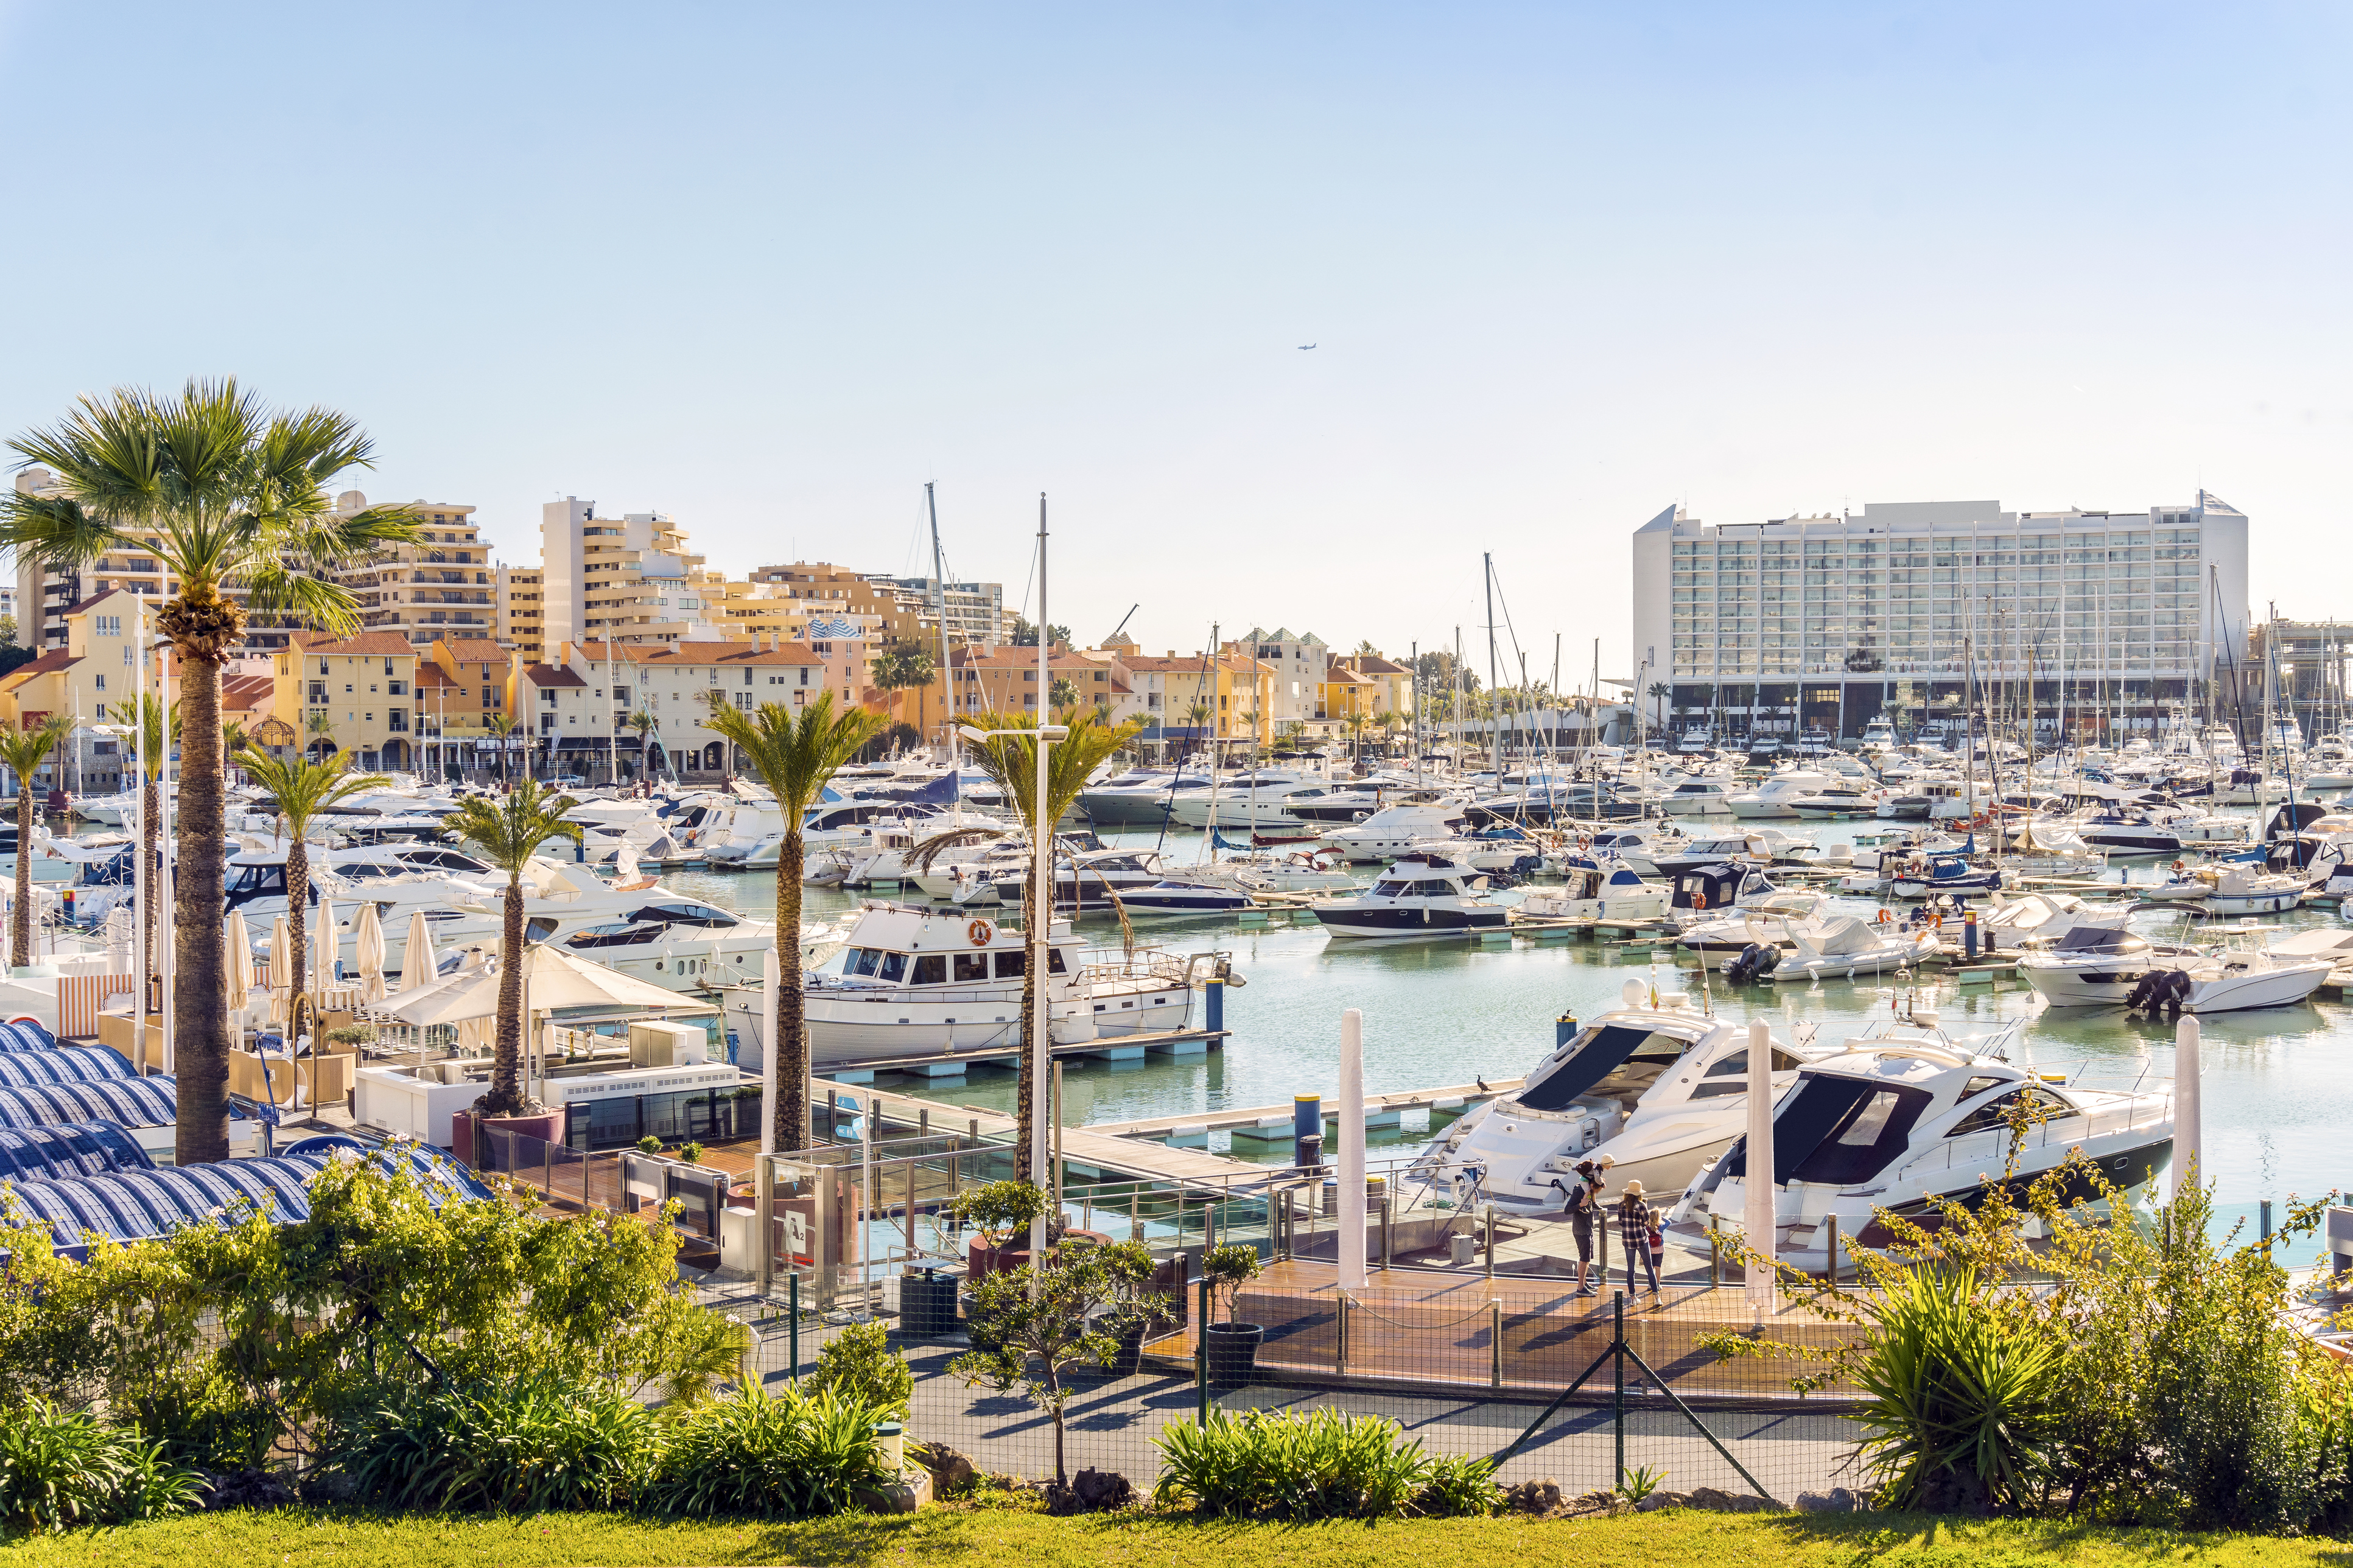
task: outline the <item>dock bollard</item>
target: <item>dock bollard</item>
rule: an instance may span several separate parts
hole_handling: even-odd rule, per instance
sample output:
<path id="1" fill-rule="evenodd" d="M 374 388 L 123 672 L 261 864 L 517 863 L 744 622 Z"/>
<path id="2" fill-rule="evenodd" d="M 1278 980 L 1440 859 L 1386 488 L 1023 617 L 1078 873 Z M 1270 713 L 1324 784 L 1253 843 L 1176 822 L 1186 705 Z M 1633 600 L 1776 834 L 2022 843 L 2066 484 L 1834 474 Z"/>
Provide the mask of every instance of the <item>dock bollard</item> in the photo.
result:
<path id="1" fill-rule="evenodd" d="M 1222 978 L 1213 976 L 1205 981 L 1205 1015 L 1207 1030 L 1213 1035 L 1223 1032 L 1223 1015 L 1225 983 Z"/>
<path id="2" fill-rule="evenodd" d="M 1564 1013 L 1556 1020 L 1556 1048 L 1567 1045 L 1577 1033 L 1578 1021 L 1573 1014 Z"/>
<path id="3" fill-rule="evenodd" d="M 1293 1133 L 1294 1141 L 1294 1164 L 1303 1168 L 1319 1163 L 1323 1129 L 1323 1120 L 1320 1094 L 1301 1094 L 1294 1097 Z M 1315 1140 L 1318 1157 L 1311 1161 L 1308 1141 L 1312 1138 Z"/>
<path id="4" fill-rule="evenodd" d="M 1973 908 L 1966 911 L 1964 924 L 1964 949 L 1967 961 L 1974 963 L 1978 957 L 1979 950 L 1978 912 Z"/>

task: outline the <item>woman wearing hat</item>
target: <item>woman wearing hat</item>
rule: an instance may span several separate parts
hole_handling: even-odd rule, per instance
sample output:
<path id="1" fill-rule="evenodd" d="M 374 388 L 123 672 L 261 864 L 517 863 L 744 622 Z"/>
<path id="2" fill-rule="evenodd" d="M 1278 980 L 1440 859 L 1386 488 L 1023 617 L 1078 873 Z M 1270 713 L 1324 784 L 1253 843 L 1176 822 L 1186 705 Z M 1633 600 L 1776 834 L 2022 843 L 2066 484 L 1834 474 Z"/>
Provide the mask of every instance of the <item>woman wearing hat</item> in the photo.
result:
<path id="1" fill-rule="evenodd" d="M 1651 1248 L 1650 1237 L 1660 1222 L 1659 1213 L 1644 1199 L 1642 1183 L 1630 1180 L 1616 1208 L 1619 1233 L 1626 1255 L 1628 1285 L 1631 1291 L 1637 1258 L 1648 1273 L 1650 1292 L 1656 1297 L 1660 1290 L 1657 1259 Z"/>
<path id="2" fill-rule="evenodd" d="M 1575 1178 L 1566 1191 L 1566 1205 L 1577 1252 L 1577 1296 L 1596 1296 L 1607 1277 L 1607 1233 L 1602 1197 L 1604 1173 L 1612 1161 L 1606 1154 L 1579 1162 L 1575 1168 Z M 1588 1282 L 1588 1270 L 1594 1263 L 1597 1221 L 1601 1221 L 1602 1243 L 1598 1282 Z"/>

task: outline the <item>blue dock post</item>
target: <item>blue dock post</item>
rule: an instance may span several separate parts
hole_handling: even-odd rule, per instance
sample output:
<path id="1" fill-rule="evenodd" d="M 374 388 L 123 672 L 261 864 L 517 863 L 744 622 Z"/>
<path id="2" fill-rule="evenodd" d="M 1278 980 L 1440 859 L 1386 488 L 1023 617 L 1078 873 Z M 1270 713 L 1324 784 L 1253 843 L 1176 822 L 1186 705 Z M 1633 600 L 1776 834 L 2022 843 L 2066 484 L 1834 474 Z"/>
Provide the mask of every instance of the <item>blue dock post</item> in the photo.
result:
<path id="1" fill-rule="evenodd" d="M 1556 1020 L 1556 1047 L 1567 1046 L 1577 1032 L 1578 1021 L 1573 1014 L 1564 1013 Z"/>
<path id="2" fill-rule="evenodd" d="M 1212 976 L 1205 982 L 1205 1005 L 1207 1029 L 1214 1035 L 1224 1030 L 1223 1013 L 1225 983 L 1222 978 Z"/>
<path id="3" fill-rule="evenodd" d="M 1293 1133 L 1294 1137 L 1294 1164 L 1301 1166 L 1320 1163 L 1323 1126 L 1320 1094 L 1301 1094 L 1294 1097 Z M 1307 1141 L 1311 1139 L 1314 1140 L 1313 1150 Z"/>

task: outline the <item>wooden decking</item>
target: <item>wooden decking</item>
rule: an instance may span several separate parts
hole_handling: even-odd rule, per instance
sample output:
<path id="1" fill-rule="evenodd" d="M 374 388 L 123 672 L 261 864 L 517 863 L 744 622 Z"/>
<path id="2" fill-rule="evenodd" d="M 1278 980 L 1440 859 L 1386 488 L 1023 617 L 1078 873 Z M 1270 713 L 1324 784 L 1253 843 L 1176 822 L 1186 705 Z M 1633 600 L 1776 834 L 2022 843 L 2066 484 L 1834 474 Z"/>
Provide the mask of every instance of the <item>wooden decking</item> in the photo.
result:
<path id="1" fill-rule="evenodd" d="M 1329 1265 L 1278 1261 L 1241 1291 L 1236 1318 L 1265 1328 L 1258 1364 L 1276 1375 L 1472 1389 L 1557 1392 L 1575 1381 L 1612 1342 L 1614 1317 L 1610 1296 L 1577 1297 L 1567 1284 L 1409 1269 L 1373 1272 L 1365 1289 L 1343 1293 Z M 1725 1358 L 1699 1342 L 1704 1335 L 1730 1333 L 1826 1352 L 1852 1339 L 1852 1331 L 1786 1299 L 1761 1320 L 1751 1311 L 1742 1289 L 1670 1284 L 1661 1294 L 1630 1297 L 1625 1311 L 1629 1346 L 1681 1395 L 1687 1398 L 1793 1398 L 1790 1380 L 1820 1365 L 1786 1355 Z M 1152 1354 L 1189 1362 L 1195 1352 L 1190 1325 L 1149 1345 Z M 1606 1397 L 1614 1384 L 1606 1364 L 1583 1393 Z M 1836 1398 L 1853 1390 L 1834 1382 L 1817 1397 Z M 1630 1363 L 1628 1383 L 1644 1381 Z"/>

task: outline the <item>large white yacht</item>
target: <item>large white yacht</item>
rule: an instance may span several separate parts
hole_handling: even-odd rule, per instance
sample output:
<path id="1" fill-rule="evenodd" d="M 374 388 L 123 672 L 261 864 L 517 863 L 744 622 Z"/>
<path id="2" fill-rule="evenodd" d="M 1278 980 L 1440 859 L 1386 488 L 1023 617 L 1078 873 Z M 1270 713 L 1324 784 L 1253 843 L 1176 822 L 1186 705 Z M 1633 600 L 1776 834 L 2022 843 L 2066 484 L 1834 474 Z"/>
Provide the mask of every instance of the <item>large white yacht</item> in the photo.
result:
<path id="1" fill-rule="evenodd" d="M 874 901 L 860 911 L 837 958 L 806 979 L 805 994 L 813 1059 L 818 1069 L 1017 1047 L 1023 1038 L 1022 1002 L 1029 939 L 1018 930 L 968 914 Z M 1156 949 L 1091 951 L 1067 921 L 1057 919 L 1048 928 L 1049 1015 L 1056 1046 L 1136 1035 L 1180 1032 L 1189 1026 L 1194 985 L 1218 967 L 1215 954 L 1179 957 Z M 765 1044 L 762 994 L 755 972 L 744 987 L 726 991 L 723 1008 L 739 1045 L 738 1064 L 756 1070 Z"/>
<path id="2" fill-rule="evenodd" d="M 1531 1215 L 1560 1214 L 1578 1161 L 1607 1152 L 1612 1189 L 1639 1179 L 1651 1194 L 1675 1194 L 1740 1132 L 1746 1111 L 1748 1027 L 1703 1014 L 1678 993 L 1649 1003 L 1641 981 L 1627 982 L 1624 1006 L 1603 1014 L 1551 1051 L 1516 1091 L 1477 1107 L 1430 1144 L 1409 1168 L 1411 1177 L 1447 1187 L 1458 1205 L 1493 1203 L 1502 1212 Z M 1772 1068 L 1777 1090 L 1793 1082 L 1799 1065 L 1818 1052 L 1775 1039 Z"/>
<path id="3" fill-rule="evenodd" d="M 2173 1103 L 2170 1092 L 2104 1090 L 2052 1083 L 2004 1059 L 1998 1044 L 1980 1055 L 1931 1027 L 1891 1027 L 1803 1066 L 1775 1108 L 1772 1180 L 1776 1257 L 1789 1266 L 1817 1269 L 1827 1267 L 1832 1219 L 1842 1247 L 1884 1246 L 1891 1238 L 1878 1216 L 1883 1212 L 1936 1226 L 1937 1199 L 1974 1205 L 1992 1179 L 2020 1191 L 2078 1151 L 2117 1188 L 2134 1188 L 2168 1170 L 2172 1154 Z M 1710 1229 L 1743 1234 L 1749 1165 L 1744 1136 L 1694 1177 L 1671 1215 L 1672 1230 L 1691 1244 L 1706 1246 Z M 2094 1195 L 2084 1181 L 2060 1194 L 2062 1203 Z"/>
<path id="4" fill-rule="evenodd" d="M 1168 820 L 1172 826 L 1206 830 L 1213 821 L 1221 831 L 1297 830 L 1302 821 L 1285 808 L 1286 796 L 1311 790 L 1322 793 L 1327 782 L 1315 775 L 1290 768 L 1264 768 L 1218 780 L 1210 789 L 1178 795 L 1169 803 Z"/>
<path id="5" fill-rule="evenodd" d="M 1408 852 L 1388 866 L 1370 888 L 1354 896 L 1324 900 L 1307 906 L 1331 936 L 1337 938 L 1398 940 L 1456 937 L 1478 931 L 1508 929 L 1508 910 L 1485 894 L 1486 877 L 1458 859 L 1437 853 Z"/>
<path id="6" fill-rule="evenodd" d="M 1351 862 L 1370 863 L 1395 858 L 1423 843 L 1451 837 L 1466 825 L 1465 814 L 1459 804 L 1415 803 L 1388 806 L 1351 826 L 1331 829 L 1322 834 L 1320 841 L 1340 850 Z"/>
<path id="7" fill-rule="evenodd" d="M 1754 791 L 1727 796 L 1726 805 L 1733 816 L 1743 819 L 1769 819 L 1798 816 L 1793 805 L 1799 798 L 1817 795 L 1838 782 L 1831 773 L 1810 769 L 1792 769 L 1769 775 Z"/>

